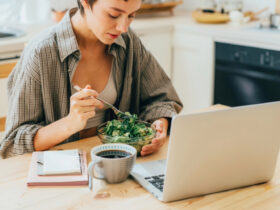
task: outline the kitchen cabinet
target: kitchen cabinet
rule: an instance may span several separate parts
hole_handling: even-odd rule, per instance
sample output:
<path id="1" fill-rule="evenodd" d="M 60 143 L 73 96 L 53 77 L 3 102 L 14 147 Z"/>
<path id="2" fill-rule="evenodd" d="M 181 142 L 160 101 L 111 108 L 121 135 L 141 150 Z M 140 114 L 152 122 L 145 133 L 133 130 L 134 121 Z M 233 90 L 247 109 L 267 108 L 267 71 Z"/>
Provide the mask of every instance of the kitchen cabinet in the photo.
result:
<path id="1" fill-rule="evenodd" d="M 9 75 L 16 64 L 16 62 L 2 62 L 4 63 L 0 63 L 0 79 L 7 78 L 8 76 Z"/>
<path id="2" fill-rule="evenodd" d="M 8 109 L 8 100 L 7 91 L 6 86 L 7 88 L 7 83 L 8 77 L 10 73 L 16 64 L 17 63 L 14 61 L 9 62 L 4 62 L 0 63 L 0 99 L 1 97 L 0 107 L 0 140 L 3 133 L 5 126 L 5 116 L 7 115 Z"/>
<path id="3" fill-rule="evenodd" d="M 2 131 L 3 132 L 5 129 L 5 124 L 6 118 L 5 117 L 1 117 L 0 120 L 0 135 Z M 0 136 L 1 137 L 1 134 Z M 0 139 L 1 139 L 2 138 L 0 138 Z"/>
<path id="4" fill-rule="evenodd" d="M 213 89 L 214 67 L 214 42 L 210 36 L 202 36 L 202 35 L 183 32 L 175 32 L 174 36 L 173 51 L 173 84 L 179 96 L 183 103 L 184 107 L 182 113 L 188 113 L 198 109 L 208 107 L 212 104 L 213 98 Z"/>
<path id="5" fill-rule="evenodd" d="M 8 105 L 7 88 L 6 90 L 7 82 L 7 78 L 1 78 L 0 81 L 0 96 L 1 100 L 0 105 L 0 117 L 6 116 L 7 115 Z"/>
<path id="6" fill-rule="evenodd" d="M 0 140 L 1 140 L 3 133 L 5 129 L 5 118 L 7 114 L 8 110 L 8 100 L 6 87 L 7 83 L 7 78 L 0 78 L 0 99 L 1 97 L 0 106 Z M 0 66 L 0 71 L 1 69 L 1 64 Z"/>
<path id="7" fill-rule="evenodd" d="M 167 75 L 171 78 L 172 74 L 171 65 L 172 53 L 171 49 L 172 37 L 172 27 L 167 27 L 165 28 L 156 28 L 152 30 L 136 30 L 136 34 L 138 35 L 146 49 L 150 51 L 157 60 Z"/>

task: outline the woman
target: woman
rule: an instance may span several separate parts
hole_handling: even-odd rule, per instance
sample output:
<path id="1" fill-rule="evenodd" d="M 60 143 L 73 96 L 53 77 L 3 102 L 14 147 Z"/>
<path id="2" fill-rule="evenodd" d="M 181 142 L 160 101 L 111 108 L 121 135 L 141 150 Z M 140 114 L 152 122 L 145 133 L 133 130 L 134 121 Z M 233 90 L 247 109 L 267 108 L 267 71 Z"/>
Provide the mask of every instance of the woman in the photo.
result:
<path id="1" fill-rule="evenodd" d="M 152 122 L 156 125 L 157 133 L 151 144 L 142 148 L 141 155 L 148 155 L 158 150 L 165 140 L 171 117 L 181 110 L 182 105 L 169 79 L 154 58 L 144 47 L 137 36 L 130 30 L 129 26 L 141 4 L 141 0 L 78 0 L 79 9 L 71 9 L 59 24 L 44 32 L 31 42 L 24 51 L 19 62 L 9 77 L 8 82 L 9 108 L 6 124 L 5 136 L 1 143 L 0 153 L 3 158 L 22 153 L 49 149 L 58 144 L 79 140 L 96 134 L 96 126 L 105 121 L 112 119 L 112 111 L 104 109 L 103 104 L 95 98 L 98 96 L 117 106 L 121 110 L 136 114 L 143 120 Z M 83 91 L 75 92 L 74 85 L 83 86 Z"/>

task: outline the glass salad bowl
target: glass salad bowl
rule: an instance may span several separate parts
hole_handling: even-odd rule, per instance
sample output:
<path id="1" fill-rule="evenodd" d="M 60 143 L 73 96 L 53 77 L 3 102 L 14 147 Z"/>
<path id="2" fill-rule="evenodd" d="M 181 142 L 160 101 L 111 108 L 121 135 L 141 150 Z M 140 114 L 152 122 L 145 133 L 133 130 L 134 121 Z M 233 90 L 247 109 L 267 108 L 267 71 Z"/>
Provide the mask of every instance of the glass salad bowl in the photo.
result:
<path id="1" fill-rule="evenodd" d="M 106 144 L 107 143 L 122 143 L 130 145 L 134 147 L 137 151 L 138 155 L 139 155 L 141 151 L 143 146 L 151 143 L 152 139 L 155 137 L 156 131 L 154 127 L 150 123 L 136 120 L 133 122 L 128 122 L 134 120 L 111 120 L 113 121 L 109 121 L 102 124 L 97 127 L 97 134 L 99 138 L 100 138 L 102 143 Z"/>

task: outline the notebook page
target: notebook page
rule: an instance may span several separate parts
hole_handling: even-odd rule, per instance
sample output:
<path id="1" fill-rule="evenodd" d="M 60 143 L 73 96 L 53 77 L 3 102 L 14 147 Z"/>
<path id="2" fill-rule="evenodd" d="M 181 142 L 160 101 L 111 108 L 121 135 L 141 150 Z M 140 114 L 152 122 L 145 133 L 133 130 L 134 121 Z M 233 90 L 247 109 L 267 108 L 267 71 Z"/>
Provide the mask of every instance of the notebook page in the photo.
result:
<path id="1" fill-rule="evenodd" d="M 44 154 L 43 172 L 45 175 L 58 174 L 77 173 L 81 173 L 80 161 L 79 152 L 76 148 L 75 150 L 51 151 L 45 151 Z"/>

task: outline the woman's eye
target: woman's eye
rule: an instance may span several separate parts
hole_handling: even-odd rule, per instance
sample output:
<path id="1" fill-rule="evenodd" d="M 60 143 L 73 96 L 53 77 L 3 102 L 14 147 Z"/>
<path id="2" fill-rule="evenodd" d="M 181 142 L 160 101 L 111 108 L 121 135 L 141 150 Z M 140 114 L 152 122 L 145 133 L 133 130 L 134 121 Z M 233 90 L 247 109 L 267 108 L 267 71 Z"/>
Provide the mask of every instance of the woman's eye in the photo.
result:
<path id="1" fill-rule="evenodd" d="M 136 14 L 135 12 L 131 14 L 127 17 L 129 17 L 131 19 L 135 18 Z"/>
<path id="2" fill-rule="evenodd" d="M 131 19 L 135 18 L 135 15 L 133 15 L 128 17 Z"/>
<path id="3" fill-rule="evenodd" d="M 116 16 L 109 14 L 110 17 L 114 19 L 118 18 L 118 16 Z"/>

